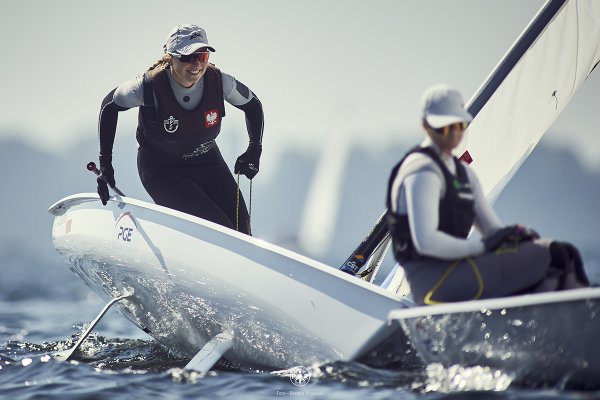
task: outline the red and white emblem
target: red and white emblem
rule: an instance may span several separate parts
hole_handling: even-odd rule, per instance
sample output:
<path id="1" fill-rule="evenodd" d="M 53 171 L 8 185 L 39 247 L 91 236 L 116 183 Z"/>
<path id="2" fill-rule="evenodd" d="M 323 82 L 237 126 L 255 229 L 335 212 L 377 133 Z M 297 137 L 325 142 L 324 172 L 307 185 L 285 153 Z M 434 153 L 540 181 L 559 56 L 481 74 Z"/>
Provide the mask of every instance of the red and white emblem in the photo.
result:
<path id="1" fill-rule="evenodd" d="M 473 161 L 473 159 L 468 151 L 465 151 L 460 158 L 462 161 L 468 164 L 471 164 Z"/>
<path id="2" fill-rule="evenodd" d="M 220 122 L 220 118 L 219 111 L 218 109 L 213 109 L 205 112 L 205 128 L 210 128 L 216 125 Z"/>

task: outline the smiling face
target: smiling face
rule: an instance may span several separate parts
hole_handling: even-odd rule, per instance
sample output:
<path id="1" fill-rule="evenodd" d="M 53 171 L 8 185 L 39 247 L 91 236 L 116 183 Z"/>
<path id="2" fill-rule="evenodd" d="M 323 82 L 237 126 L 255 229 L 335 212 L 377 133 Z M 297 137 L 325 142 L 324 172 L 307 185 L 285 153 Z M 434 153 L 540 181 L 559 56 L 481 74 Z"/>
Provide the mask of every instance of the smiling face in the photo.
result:
<path id="1" fill-rule="evenodd" d="M 178 84 L 184 87 L 188 88 L 192 86 L 201 79 L 204 74 L 205 73 L 209 63 L 208 59 L 209 59 L 208 52 L 200 51 L 182 58 L 188 62 L 181 61 L 179 58 L 172 56 L 170 62 L 173 77 Z"/>

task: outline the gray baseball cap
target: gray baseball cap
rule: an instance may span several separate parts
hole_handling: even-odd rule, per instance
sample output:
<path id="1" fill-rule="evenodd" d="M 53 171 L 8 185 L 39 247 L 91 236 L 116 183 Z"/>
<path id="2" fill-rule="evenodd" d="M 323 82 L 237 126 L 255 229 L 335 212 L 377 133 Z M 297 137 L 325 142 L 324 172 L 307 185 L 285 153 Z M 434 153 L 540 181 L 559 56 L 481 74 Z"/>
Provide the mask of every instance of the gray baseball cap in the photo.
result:
<path id="1" fill-rule="evenodd" d="M 438 84 L 428 88 L 422 95 L 422 99 L 423 117 L 431 127 L 436 129 L 459 122 L 471 122 L 474 118 L 464 108 L 464 102 L 461 93 L 456 89 L 445 84 Z"/>
<path id="2" fill-rule="evenodd" d="M 177 26 L 170 31 L 164 48 L 167 53 L 177 57 L 191 54 L 202 48 L 205 48 L 210 51 L 215 52 L 214 48 L 208 44 L 208 40 L 205 30 L 196 25 L 190 24 L 183 24 Z"/>

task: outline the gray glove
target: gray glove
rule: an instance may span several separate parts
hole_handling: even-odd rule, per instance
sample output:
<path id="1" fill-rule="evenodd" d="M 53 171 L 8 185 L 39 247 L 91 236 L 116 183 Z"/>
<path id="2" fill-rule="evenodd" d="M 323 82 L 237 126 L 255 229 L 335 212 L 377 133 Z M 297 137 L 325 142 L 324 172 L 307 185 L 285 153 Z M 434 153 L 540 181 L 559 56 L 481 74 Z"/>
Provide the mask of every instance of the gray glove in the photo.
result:
<path id="1" fill-rule="evenodd" d="M 486 252 L 490 252 L 495 250 L 503 244 L 506 243 L 511 243 L 513 244 L 525 241 L 539 239 L 539 235 L 536 231 L 525 226 L 516 224 L 517 225 L 510 225 L 499 229 L 489 236 L 483 239 Z"/>

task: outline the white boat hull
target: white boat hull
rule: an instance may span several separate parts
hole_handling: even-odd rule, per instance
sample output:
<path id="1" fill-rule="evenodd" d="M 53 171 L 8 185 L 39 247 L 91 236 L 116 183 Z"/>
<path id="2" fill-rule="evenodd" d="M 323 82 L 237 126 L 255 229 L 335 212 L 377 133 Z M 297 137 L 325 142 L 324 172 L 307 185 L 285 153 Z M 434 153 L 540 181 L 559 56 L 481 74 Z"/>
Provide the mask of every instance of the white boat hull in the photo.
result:
<path id="1" fill-rule="evenodd" d="M 198 218 L 149 203 L 127 198 L 112 199 L 107 206 L 102 206 L 96 194 L 81 194 L 64 198 L 48 210 L 55 216 L 53 228 L 54 246 L 92 290 L 105 299 L 116 297 L 127 287 L 134 288 L 135 295 L 119 303 L 125 316 L 171 350 L 191 358 L 211 338 L 224 331 L 233 335 L 235 344 L 225 357 L 242 365 L 282 368 L 338 360 L 352 360 L 368 355 L 368 351 L 393 337 L 395 344 L 403 334 L 398 324 L 388 325 L 388 312 L 409 303 L 403 299 L 371 284 L 297 254 Z"/>
<path id="2" fill-rule="evenodd" d="M 424 364 L 439 363 L 446 367 L 457 365 L 468 367 L 473 366 L 484 366 L 503 371 L 515 381 L 530 385 L 563 385 L 580 388 L 600 388 L 600 341 L 600 287 L 556 292 L 517 296 L 506 298 L 456 303 L 436 306 L 417 307 L 409 310 L 398 310 L 390 313 L 390 319 L 401 321 L 405 334 L 409 336 Z"/>
<path id="3" fill-rule="evenodd" d="M 117 297 L 128 288 L 134 288 L 134 295 L 119 303 L 124 315 L 166 347 L 184 357 L 192 358 L 208 341 L 224 331 L 233 336 L 233 346 L 224 356 L 239 367 L 278 369 L 342 360 L 357 360 L 379 367 L 439 363 L 445 366 L 484 366 L 501 370 L 517 381 L 536 384 L 558 384 L 563 381 L 581 388 L 600 383 L 600 360 L 595 357 L 600 347 L 596 340 L 600 335 L 600 288 L 585 289 L 411 308 L 411 302 L 366 282 L 302 256 L 200 219 L 155 205 L 127 198 L 112 199 L 107 206 L 102 206 L 95 194 L 79 194 L 62 199 L 49 210 L 54 215 L 53 238 L 56 249 L 93 291 L 105 299 Z"/>

